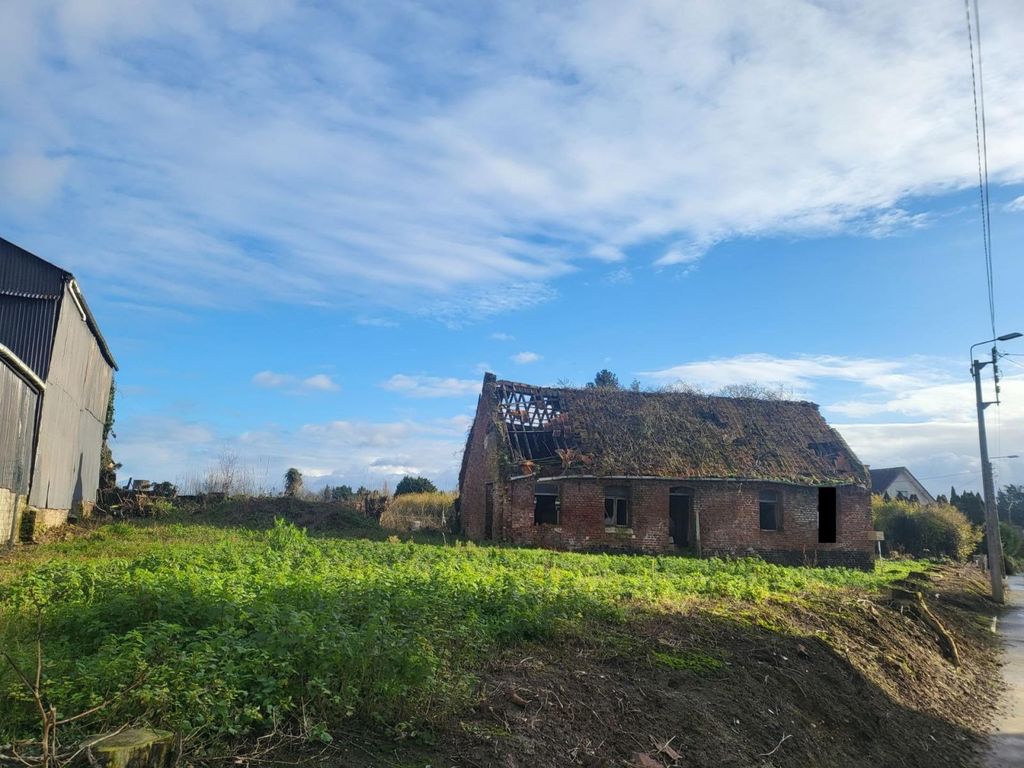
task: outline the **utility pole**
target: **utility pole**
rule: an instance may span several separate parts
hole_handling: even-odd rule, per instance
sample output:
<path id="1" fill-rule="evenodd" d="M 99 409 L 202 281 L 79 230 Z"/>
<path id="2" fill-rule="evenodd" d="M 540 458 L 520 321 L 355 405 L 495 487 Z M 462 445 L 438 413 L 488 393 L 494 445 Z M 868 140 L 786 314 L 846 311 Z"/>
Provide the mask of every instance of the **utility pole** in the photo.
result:
<path id="1" fill-rule="evenodd" d="M 1003 555 L 994 496 L 994 486 L 988 452 L 984 410 L 991 403 L 982 401 L 981 370 L 986 364 L 973 359 L 971 371 L 975 382 L 976 400 L 983 482 L 988 556 L 992 595 L 993 599 L 1000 604 L 1004 602 L 1003 578 Z"/>
<path id="2" fill-rule="evenodd" d="M 1024 334 L 1014 332 L 972 345 L 969 353 L 972 361 L 971 371 L 975 384 L 976 401 L 985 509 L 986 531 L 990 578 L 993 600 L 1000 604 L 1004 603 L 1003 570 L 1003 557 L 992 471 L 988 451 L 984 412 L 988 405 L 999 403 L 999 391 L 997 361 L 998 357 L 996 346 L 992 346 L 992 357 L 991 362 L 995 376 L 996 400 L 987 402 L 983 400 L 981 382 L 981 371 L 989 362 L 981 362 L 974 358 L 974 348 L 980 345 L 1019 338 Z"/>

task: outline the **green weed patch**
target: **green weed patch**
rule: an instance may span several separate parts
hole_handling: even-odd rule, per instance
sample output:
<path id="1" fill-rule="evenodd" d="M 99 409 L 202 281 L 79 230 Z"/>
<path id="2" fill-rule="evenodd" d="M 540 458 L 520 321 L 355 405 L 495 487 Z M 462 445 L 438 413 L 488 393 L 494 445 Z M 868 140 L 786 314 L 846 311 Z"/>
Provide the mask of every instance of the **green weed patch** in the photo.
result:
<path id="1" fill-rule="evenodd" d="M 892 564 L 872 573 L 834 569 L 787 568 L 752 560 L 731 561 L 618 555 L 584 555 L 525 549 L 310 538 L 299 528 L 279 522 L 272 530 L 258 532 L 193 525 L 108 525 L 80 539 L 45 546 L 0 564 L 0 643 L 23 669 L 34 670 L 36 614 L 43 624 L 45 694 L 65 718 L 109 700 L 109 704 L 72 726 L 85 734 L 133 721 L 182 732 L 209 746 L 285 725 L 320 740 L 345 721 L 360 720 L 391 728 L 420 727 L 452 715 L 470 702 L 481 658 L 490 650 L 579 630 L 590 622 L 622 623 L 635 609 L 655 610 L 693 597 L 749 602 L 850 587 L 873 588 L 906 575 L 915 564 Z M 0 669 L 0 742 L 33 736 L 37 726 L 32 702 L 11 668 Z M 707 670 L 720 661 L 698 654 L 676 656 L 656 661 L 677 668 Z"/>

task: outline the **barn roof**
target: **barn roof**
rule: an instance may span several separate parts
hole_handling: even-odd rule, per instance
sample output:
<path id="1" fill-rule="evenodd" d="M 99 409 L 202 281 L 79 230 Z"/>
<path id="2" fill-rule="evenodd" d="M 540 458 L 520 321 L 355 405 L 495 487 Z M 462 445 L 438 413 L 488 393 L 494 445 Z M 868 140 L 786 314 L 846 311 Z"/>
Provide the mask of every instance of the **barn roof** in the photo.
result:
<path id="1" fill-rule="evenodd" d="M 828 425 L 813 402 L 724 397 L 673 391 L 644 392 L 598 388 L 579 389 L 540 387 L 486 377 L 481 405 L 488 401 L 497 428 L 504 433 L 508 459 L 515 463 L 532 460 L 544 474 L 644 477 L 754 479 L 805 484 L 867 483 L 869 474 L 839 434 Z"/>
<path id="2" fill-rule="evenodd" d="M 76 300 L 80 305 L 87 324 L 108 364 L 116 370 L 118 365 L 77 283 L 71 273 L 0 237 L 0 325 L 5 331 L 5 336 L 0 339 L 40 376 L 46 378 L 59 304 L 64 294 L 65 285 L 69 285 Z"/>

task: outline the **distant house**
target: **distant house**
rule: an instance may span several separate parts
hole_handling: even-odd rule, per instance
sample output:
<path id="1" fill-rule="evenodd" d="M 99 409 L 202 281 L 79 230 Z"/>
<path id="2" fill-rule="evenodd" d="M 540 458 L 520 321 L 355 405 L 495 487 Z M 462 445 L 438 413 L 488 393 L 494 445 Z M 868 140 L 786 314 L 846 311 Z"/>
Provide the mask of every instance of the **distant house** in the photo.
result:
<path id="1" fill-rule="evenodd" d="M 893 499 L 900 497 L 926 504 L 931 504 L 935 502 L 934 498 L 914 476 L 906 466 L 888 468 L 870 469 L 873 494 L 886 495 Z"/>
<path id="2" fill-rule="evenodd" d="M 459 484 L 462 526 L 471 538 L 564 549 L 688 553 L 700 556 L 756 554 L 778 562 L 869 567 L 873 560 L 868 472 L 839 435 L 825 422 L 814 403 L 741 398 L 710 397 L 686 393 L 540 387 L 501 380 L 487 373 L 463 458 Z"/>
<path id="3" fill-rule="evenodd" d="M 73 275 L 0 237 L 0 544 L 16 539 L 20 512 L 26 505 L 34 512 L 37 525 L 46 526 L 64 522 L 70 513 L 89 509 L 95 503 L 98 484 L 102 435 L 113 372 L 117 366 Z"/>

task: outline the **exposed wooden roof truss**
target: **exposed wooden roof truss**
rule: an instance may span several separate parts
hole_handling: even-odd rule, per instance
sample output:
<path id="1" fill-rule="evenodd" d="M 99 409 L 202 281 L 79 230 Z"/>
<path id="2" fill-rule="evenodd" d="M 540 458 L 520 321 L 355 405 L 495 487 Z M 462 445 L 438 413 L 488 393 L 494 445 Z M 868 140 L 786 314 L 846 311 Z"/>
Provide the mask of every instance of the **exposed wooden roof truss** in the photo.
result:
<path id="1" fill-rule="evenodd" d="M 511 383 L 502 383 L 496 390 L 499 414 L 505 425 L 515 460 L 531 460 L 539 463 L 560 461 L 557 451 L 571 448 L 565 415 L 562 411 L 560 397 L 556 394 L 548 394 L 536 389 L 519 386 Z"/>

